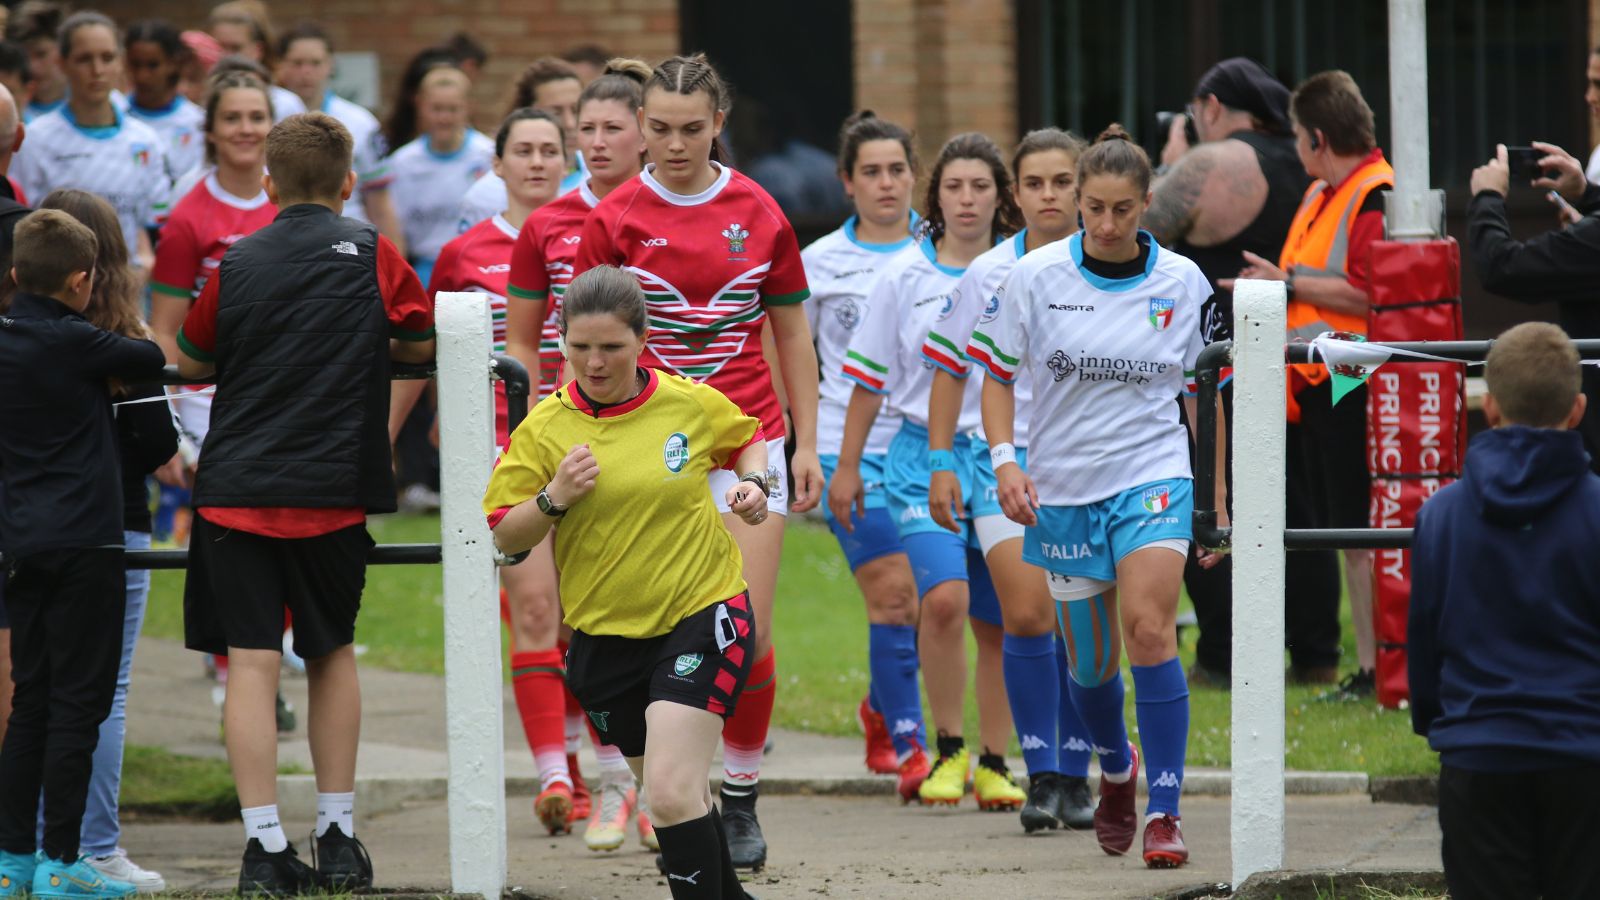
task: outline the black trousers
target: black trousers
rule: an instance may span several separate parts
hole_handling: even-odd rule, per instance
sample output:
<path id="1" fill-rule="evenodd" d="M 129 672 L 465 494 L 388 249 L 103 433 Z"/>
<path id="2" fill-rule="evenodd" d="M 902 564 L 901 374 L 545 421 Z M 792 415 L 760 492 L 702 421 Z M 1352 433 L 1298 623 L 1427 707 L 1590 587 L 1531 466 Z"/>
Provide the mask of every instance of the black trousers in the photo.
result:
<path id="1" fill-rule="evenodd" d="M 125 607 L 124 552 L 120 547 L 46 551 L 15 562 L 4 599 L 11 622 L 12 677 L 15 683 L 13 707 L 0 756 L 0 850 L 29 854 L 36 849 L 37 819 L 42 788 L 45 818 L 43 850 L 53 859 L 72 861 L 78 857 L 80 832 L 99 728 L 111 709 L 120 659 Z"/>
<path id="2" fill-rule="evenodd" d="M 1442 856 L 1448 888 L 1453 900 L 1519 900 L 1535 898 L 1566 900 L 1600 897 L 1600 834 L 1589 824 L 1588 813 L 1600 803 L 1600 769 L 1585 767 L 1535 772 L 1491 773 L 1442 766 L 1439 781 L 1439 821 L 1443 833 Z"/>

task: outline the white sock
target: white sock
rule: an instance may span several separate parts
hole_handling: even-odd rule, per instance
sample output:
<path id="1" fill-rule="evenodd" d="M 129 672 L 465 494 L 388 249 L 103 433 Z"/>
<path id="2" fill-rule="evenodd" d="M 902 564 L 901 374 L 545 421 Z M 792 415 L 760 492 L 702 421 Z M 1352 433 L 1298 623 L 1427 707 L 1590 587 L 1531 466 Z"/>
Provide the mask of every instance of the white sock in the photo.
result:
<path id="1" fill-rule="evenodd" d="M 539 772 L 541 791 L 549 788 L 553 783 L 560 782 L 565 783 L 569 788 L 573 787 L 572 777 L 567 764 L 567 755 L 563 752 L 544 751 L 535 755 L 535 763 Z"/>
<path id="2" fill-rule="evenodd" d="M 1116 784 L 1126 783 L 1133 776 L 1133 771 L 1131 767 L 1129 769 L 1120 773 L 1114 773 L 1102 771 L 1103 776 L 1108 782 Z"/>
<path id="3" fill-rule="evenodd" d="M 632 772 L 620 750 L 613 745 L 597 744 L 594 749 L 598 760 L 601 776 L 624 773 L 632 778 Z"/>
<path id="4" fill-rule="evenodd" d="M 354 836 L 353 825 L 354 799 L 354 791 L 342 793 L 317 793 L 317 821 L 314 836 L 323 837 L 331 826 L 337 824 L 345 836 Z"/>
<path id="5" fill-rule="evenodd" d="M 580 714 L 575 715 L 567 714 L 564 718 L 564 729 L 565 751 L 566 755 L 576 755 L 579 751 L 585 726 L 584 716 Z"/>
<path id="6" fill-rule="evenodd" d="M 277 804 L 241 809 L 247 839 L 256 838 L 267 852 L 276 853 L 285 850 L 288 845 L 287 837 L 280 823 Z"/>

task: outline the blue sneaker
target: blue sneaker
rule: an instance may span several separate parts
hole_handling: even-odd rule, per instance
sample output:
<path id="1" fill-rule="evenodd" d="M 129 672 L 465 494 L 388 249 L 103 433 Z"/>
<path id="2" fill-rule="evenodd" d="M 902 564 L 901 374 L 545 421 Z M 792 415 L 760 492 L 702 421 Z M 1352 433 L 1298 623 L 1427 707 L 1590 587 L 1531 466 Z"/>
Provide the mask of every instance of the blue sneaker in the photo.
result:
<path id="1" fill-rule="evenodd" d="M 25 897 L 30 893 L 38 860 L 37 853 L 21 854 L 0 851 L 0 898 Z"/>
<path id="2" fill-rule="evenodd" d="M 57 900 L 85 900 L 89 898 L 118 898 L 131 897 L 138 891 L 133 884 L 106 878 L 82 857 L 71 863 L 45 858 L 40 859 L 34 874 L 32 893 L 35 897 Z"/>

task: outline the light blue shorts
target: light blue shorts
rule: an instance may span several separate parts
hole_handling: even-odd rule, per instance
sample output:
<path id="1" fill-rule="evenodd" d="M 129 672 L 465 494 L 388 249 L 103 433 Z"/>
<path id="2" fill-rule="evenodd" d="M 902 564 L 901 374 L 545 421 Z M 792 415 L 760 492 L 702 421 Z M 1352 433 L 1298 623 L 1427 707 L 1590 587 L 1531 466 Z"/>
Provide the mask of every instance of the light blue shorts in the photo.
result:
<path id="1" fill-rule="evenodd" d="M 929 513 L 928 490 L 931 473 L 928 464 L 928 434 L 926 428 L 907 420 L 891 442 L 886 460 L 885 481 L 888 506 L 902 537 L 923 533 L 937 533 L 953 535 L 966 545 L 977 547 L 976 538 L 971 527 L 972 505 L 972 489 L 975 482 L 969 438 L 959 434 L 954 437 L 953 450 L 955 470 L 962 489 L 962 501 L 967 518 L 957 520 L 960 533 L 949 532 L 934 521 Z"/>
<path id="2" fill-rule="evenodd" d="M 970 440 L 971 467 L 974 474 L 974 484 L 971 501 L 973 517 L 977 518 L 1004 515 L 998 499 L 997 477 L 991 464 L 989 455 L 990 445 L 982 439 L 973 436 Z M 1027 468 L 1027 449 L 1019 446 L 1016 450 L 1016 461 L 1025 472 Z"/>
<path id="3" fill-rule="evenodd" d="M 1116 564 L 1129 553 L 1154 542 L 1170 540 L 1192 541 L 1192 479 L 1170 479 L 1138 485 L 1104 500 L 1081 506 L 1044 506 L 1037 511 L 1038 524 L 1026 529 L 1022 559 L 1052 572 L 1079 578 L 1116 581 Z"/>

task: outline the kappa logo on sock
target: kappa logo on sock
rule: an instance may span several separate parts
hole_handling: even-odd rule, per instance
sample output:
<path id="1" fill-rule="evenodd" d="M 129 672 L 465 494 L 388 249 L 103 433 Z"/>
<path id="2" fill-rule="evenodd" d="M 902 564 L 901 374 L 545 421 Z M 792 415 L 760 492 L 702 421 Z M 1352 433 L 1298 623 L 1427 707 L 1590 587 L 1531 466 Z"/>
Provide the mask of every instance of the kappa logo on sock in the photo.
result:
<path id="1" fill-rule="evenodd" d="M 920 731 L 920 724 L 915 720 L 908 718 L 897 719 L 892 728 L 892 735 L 899 735 L 912 734 Z"/>
<path id="2" fill-rule="evenodd" d="M 1164 788 L 1179 788 L 1182 784 L 1172 771 L 1163 770 L 1160 775 L 1150 786 Z"/>
<path id="3" fill-rule="evenodd" d="M 1035 735 L 1029 734 L 1025 734 L 1020 739 L 1020 747 L 1024 751 L 1048 749 L 1049 746 L 1047 742 Z"/>
<path id="4" fill-rule="evenodd" d="M 597 730 L 603 733 L 608 731 L 608 727 L 607 720 L 610 714 L 609 711 L 595 712 L 597 711 L 588 711 L 588 715 L 594 724 Z"/>
<path id="5" fill-rule="evenodd" d="M 1094 748 L 1080 738 L 1075 736 L 1070 738 L 1063 744 L 1062 749 L 1075 752 L 1098 751 L 1100 748 Z"/>
<path id="6" fill-rule="evenodd" d="M 1091 744 L 1090 748 L 1096 755 L 1103 756 L 1110 755 L 1117 751 L 1095 744 Z"/>
<path id="7" fill-rule="evenodd" d="M 687 876 L 670 873 L 668 875 L 669 881 L 674 880 L 682 881 L 692 885 L 698 886 L 697 879 L 703 870 L 696 870 L 695 872 Z"/>

